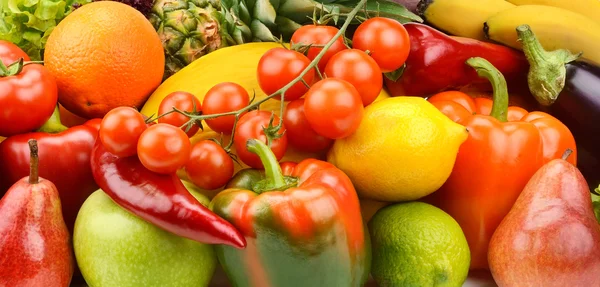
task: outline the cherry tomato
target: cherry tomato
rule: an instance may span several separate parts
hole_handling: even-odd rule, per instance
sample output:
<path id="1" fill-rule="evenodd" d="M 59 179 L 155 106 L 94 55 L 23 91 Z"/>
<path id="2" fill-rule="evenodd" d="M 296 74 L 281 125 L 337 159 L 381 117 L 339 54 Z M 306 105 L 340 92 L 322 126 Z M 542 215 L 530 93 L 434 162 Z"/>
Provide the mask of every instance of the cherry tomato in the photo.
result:
<path id="1" fill-rule="evenodd" d="M 249 139 L 257 139 L 267 144 L 267 138 L 265 134 L 264 129 L 268 127 L 272 113 L 266 111 L 256 110 L 248 113 L 241 118 L 237 125 L 234 137 L 234 145 L 239 159 L 249 166 L 255 168 L 263 168 L 262 163 L 257 155 L 247 150 L 246 144 Z M 271 146 L 269 146 L 279 161 L 284 155 L 287 148 L 287 135 L 284 133 L 285 129 L 285 125 L 277 132 L 282 137 L 271 140 Z M 280 120 L 278 116 L 274 115 L 273 127 L 279 124 Z"/>
<path id="2" fill-rule="evenodd" d="M 190 157 L 185 166 L 186 173 L 190 181 L 202 189 L 213 190 L 224 186 L 232 178 L 234 171 L 234 166 L 232 158 L 228 154 L 220 145 L 210 140 L 204 140 L 197 143 L 192 147 Z"/>
<path id="3" fill-rule="evenodd" d="M 290 41 L 292 44 L 313 45 L 325 45 L 339 32 L 338 28 L 332 26 L 314 25 L 304 25 L 295 31 L 292 36 Z M 337 53 L 348 48 L 343 41 L 343 36 L 340 36 L 325 53 L 319 61 L 318 66 L 319 70 L 323 72 L 330 58 Z M 307 56 L 311 61 L 315 59 L 317 55 L 321 52 L 322 48 L 315 47 L 308 49 Z"/>
<path id="4" fill-rule="evenodd" d="M 135 109 L 131 107 L 118 107 L 111 110 L 105 115 L 100 124 L 99 133 L 99 138 L 106 149 L 109 152 L 120 157 L 126 157 L 134 155 L 137 153 L 137 145 L 141 134 L 146 130 L 147 126 L 144 119 L 144 116 Z"/>
<path id="5" fill-rule="evenodd" d="M 341 51 L 332 57 L 325 69 L 326 77 L 342 79 L 352 84 L 357 90 L 361 96 L 363 105 L 366 106 L 372 103 L 377 98 L 383 87 L 383 78 L 381 70 L 373 58 L 363 51 L 356 49 Z"/>
<path id="6" fill-rule="evenodd" d="M 179 128 L 172 125 L 162 123 L 158 123 L 147 128 L 140 136 L 137 147 L 137 151 L 140 162 L 148 169 L 154 172 L 164 174 L 172 174 L 185 165 L 189 158 L 191 147 L 189 139 L 185 132 Z"/>
<path id="7" fill-rule="evenodd" d="M 315 83 L 308 92 L 305 98 L 304 108 L 306 117 L 310 125 L 318 134 L 331 139 L 337 139 L 346 137 L 352 134 L 359 126 L 363 116 L 364 110 L 361 98 L 356 88 L 346 81 L 340 79 L 328 78 Z"/>
<path id="8" fill-rule="evenodd" d="M 402 67 L 408 57 L 410 49 L 410 42 L 408 33 L 402 24 L 395 20 L 383 17 L 375 17 L 367 20 L 358 26 L 353 37 L 352 44 L 354 48 L 364 51 L 370 51 L 371 56 L 379 66 L 383 73 L 394 71 Z"/>
<path id="9" fill-rule="evenodd" d="M 260 88 L 268 95 L 272 94 L 285 86 L 298 77 L 305 68 L 309 66 L 311 61 L 304 55 L 296 51 L 279 48 L 273 48 L 266 52 L 259 61 L 257 71 L 257 77 Z M 284 100 L 289 101 L 297 99 L 303 96 L 308 90 L 305 84 L 299 81 L 286 91 Z M 315 75 L 314 69 L 311 69 L 303 78 L 308 85 L 313 82 Z M 280 97 L 275 97 L 275 99 L 280 99 Z"/>
<path id="10" fill-rule="evenodd" d="M 203 101 L 203 113 L 206 115 L 210 115 L 236 111 L 245 107 L 249 104 L 250 99 L 247 91 L 243 87 L 236 83 L 230 82 L 225 82 L 213 86 L 206 94 Z M 215 131 L 220 133 L 229 134 L 232 132 L 235 120 L 235 116 L 231 115 L 205 120 L 208 126 Z"/>
<path id="11" fill-rule="evenodd" d="M 23 67 L 21 71 L 17 74 L 0 72 L 0 135 L 5 137 L 28 132 L 38 129 L 50 118 L 56 108 L 58 96 L 58 91 L 56 83 L 53 77 L 50 73 L 43 65 L 37 64 L 30 64 Z M 30 60 L 25 52 L 15 45 L 9 42 L 4 41 L 0 41 L 0 60 L 7 66 L 15 62 L 21 58 L 25 60 Z"/>
<path id="12" fill-rule="evenodd" d="M 177 112 L 170 112 L 175 108 L 182 111 L 189 112 L 200 112 L 202 108 L 200 101 L 192 94 L 187 92 L 179 91 L 168 94 L 163 100 L 162 100 L 158 110 L 159 116 L 169 112 L 166 116 L 162 116 L 158 118 L 158 123 L 164 123 L 183 128 L 184 132 L 187 127 L 181 127 L 190 120 L 187 116 Z M 196 134 L 199 129 L 198 125 L 195 124 L 185 133 L 190 137 Z"/>
<path id="13" fill-rule="evenodd" d="M 305 99 L 299 99 L 289 103 L 287 106 L 283 116 L 283 121 L 286 128 L 286 133 L 288 137 L 289 144 L 302 151 L 311 152 L 318 152 L 326 149 L 334 142 L 331 139 L 321 136 L 314 131 L 307 120 L 304 109 L 304 105 Z"/>
<path id="14" fill-rule="evenodd" d="M 8 41 L 0 40 L 0 60 L 5 64 L 3 65 L 8 66 L 22 58 L 26 61 L 30 61 L 29 56 L 21 49 L 16 45 Z"/>

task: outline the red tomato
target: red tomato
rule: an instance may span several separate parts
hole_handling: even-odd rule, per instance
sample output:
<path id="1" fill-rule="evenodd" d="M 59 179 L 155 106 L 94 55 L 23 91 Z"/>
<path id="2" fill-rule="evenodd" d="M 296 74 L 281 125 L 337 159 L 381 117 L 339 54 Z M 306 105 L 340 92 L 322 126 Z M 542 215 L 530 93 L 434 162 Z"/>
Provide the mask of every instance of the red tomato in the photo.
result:
<path id="1" fill-rule="evenodd" d="M 158 123 L 147 128 L 140 136 L 137 146 L 137 151 L 140 162 L 148 169 L 154 172 L 164 174 L 172 174 L 185 165 L 189 158 L 191 147 L 189 139 L 185 132 L 179 128 L 168 124 Z"/>
<path id="2" fill-rule="evenodd" d="M 231 82 L 225 82 L 213 86 L 206 94 L 203 101 L 203 111 L 204 115 L 210 115 L 236 111 L 245 107 L 249 104 L 250 99 L 247 91 L 241 85 Z M 235 116 L 231 115 L 205 120 L 208 126 L 215 131 L 220 133 L 229 134 L 232 132 L 235 120 Z"/>
<path id="3" fill-rule="evenodd" d="M 355 49 L 341 51 L 332 57 L 325 69 L 325 73 L 327 77 L 341 79 L 347 81 L 355 87 L 361 96 L 363 105 L 366 106 L 373 102 L 377 98 L 383 87 L 383 78 L 381 70 L 373 58 L 363 51 Z"/>
<path id="4" fill-rule="evenodd" d="M 22 71 L 15 75 L 0 73 L 0 135 L 5 137 L 28 132 L 38 129 L 50 118 L 56 107 L 58 96 L 57 86 L 55 80 L 45 67 L 39 64 L 30 64 L 23 67 Z M 0 59 L 7 66 L 15 62 L 19 59 L 30 60 L 25 52 L 12 43 L 4 41 L 0 41 Z"/>
<path id="5" fill-rule="evenodd" d="M 384 73 L 394 71 L 402 67 L 408 57 L 410 49 L 410 42 L 408 33 L 402 24 L 395 20 L 383 17 L 375 17 L 367 20 L 358 26 L 354 34 L 352 44 L 354 48 L 364 51 L 370 51 L 370 54 Z"/>
<path id="6" fill-rule="evenodd" d="M 265 134 L 264 129 L 268 127 L 272 113 L 266 111 L 256 110 L 248 113 L 240 119 L 237 125 L 234 137 L 234 143 L 239 159 L 249 166 L 255 168 L 263 168 L 262 163 L 257 155 L 247 150 L 246 144 L 249 139 L 257 139 L 267 144 L 267 138 Z M 284 132 L 285 130 L 285 126 L 283 126 L 278 133 L 282 137 L 272 140 L 270 147 L 278 160 L 280 160 L 284 155 L 287 148 L 287 136 Z M 279 124 L 280 120 L 278 116 L 274 115 L 273 127 Z"/>
<path id="7" fill-rule="evenodd" d="M 304 25 L 295 31 L 290 40 L 291 44 L 298 44 L 307 45 L 311 44 L 316 45 L 325 45 L 339 32 L 338 28 L 332 26 L 314 25 Z M 318 66 L 319 70 L 323 72 L 330 58 L 337 53 L 348 48 L 343 41 L 343 34 L 334 42 L 319 61 Z M 317 55 L 321 52 L 322 48 L 315 47 L 308 49 L 307 56 L 311 61 L 315 59 Z"/>
<path id="8" fill-rule="evenodd" d="M 333 78 L 329 78 L 320 81 L 311 87 L 305 98 L 304 108 L 306 117 L 311 126 L 318 134 L 331 139 L 337 139 L 346 137 L 352 134 L 359 126 L 363 116 L 364 110 L 361 98 L 356 88 L 346 81 Z"/>
<path id="9" fill-rule="evenodd" d="M 260 88 L 269 96 L 285 86 L 298 77 L 305 68 L 309 66 L 311 61 L 305 56 L 299 52 L 282 48 L 273 48 L 266 52 L 259 61 L 257 71 L 257 77 Z M 289 101 L 297 99 L 303 96 L 308 90 L 305 84 L 299 81 L 286 91 L 284 100 Z M 305 82 L 310 85 L 313 81 L 315 76 L 315 72 L 312 68 L 303 78 Z M 275 97 L 275 99 L 280 99 L 280 97 Z"/>
<path id="10" fill-rule="evenodd" d="M 99 133 L 99 138 L 107 151 L 120 157 L 126 157 L 134 155 L 137 153 L 137 145 L 141 134 L 146 130 L 147 126 L 144 119 L 144 116 L 135 109 L 130 107 L 118 107 L 111 110 L 105 115 L 100 124 Z"/>
<path id="11" fill-rule="evenodd" d="M 189 117 L 177 112 L 172 112 L 174 107 L 181 111 L 190 112 L 200 112 L 202 108 L 200 101 L 192 94 L 187 92 L 180 91 L 171 93 L 164 98 L 161 102 L 158 113 L 161 115 L 171 112 L 165 116 L 158 117 L 158 123 L 164 123 L 179 127 L 180 127 L 185 131 L 186 127 L 181 127 L 186 123 L 189 121 Z M 195 124 L 185 133 L 190 137 L 196 134 L 199 129 L 198 125 Z"/>
<path id="12" fill-rule="evenodd" d="M 283 116 L 283 120 L 290 145 L 291 145 L 302 151 L 313 152 L 321 151 L 327 149 L 334 142 L 331 139 L 321 136 L 314 131 L 307 120 L 304 109 L 304 105 L 305 99 L 299 99 L 289 103 L 287 106 Z"/>
<path id="13" fill-rule="evenodd" d="M 22 58 L 26 61 L 30 61 L 29 56 L 21 49 L 16 45 L 8 41 L 0 40 L 0 59 L 6 67 Z"/>
<path id="14" fill-rule="evenodd" d="M 192 148 L 189 160 L 188 161 L 185 166 L 186 173 L 190 181 L 202 189 L 213 190 L 224 186 L 232 178 L 234 171 L 234 166 L 233 161 L 227 152 L 218 144 L 210 140 L 204 140 L 195 144 Z"/>

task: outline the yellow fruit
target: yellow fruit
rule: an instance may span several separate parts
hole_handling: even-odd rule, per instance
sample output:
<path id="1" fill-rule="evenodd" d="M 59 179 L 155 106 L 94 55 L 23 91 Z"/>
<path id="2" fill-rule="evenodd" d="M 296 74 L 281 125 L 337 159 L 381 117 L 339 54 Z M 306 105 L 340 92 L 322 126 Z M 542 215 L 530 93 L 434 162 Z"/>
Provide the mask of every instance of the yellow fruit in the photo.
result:
<path id="1" fill-rule="evenodd" d="M 596 0 L 533 0 L 506 0 L 510 2 L 515 5 L 540 5 L 551 6 L 561 8 L 575 12 L 585 16 L 591 19 L 600 24 L 600 1 Z"/>
<path id="2" fill-rule="evenodd" d="M 280 44 L 269 42 L 251 43 L 228 47 L 217 50 L 200 58 L 167 79 L 150 97 L 140 112 L 147 116 L 156 115 L 161 101 L 169 94 L 176 91 L 185 91 L 193 94 L 202 102 L 207 91 L 216 84 L 224 82 L 236 82 L 245 88 L 250 95 L 255 94 L 257 100 L 265 98 L 267 95 L 261 90 L 256 78 L 257 65 L 262 55 L 270 49 L 277 47 L 281 47 Z M 282 161 L 299 161 L 309 157 L 324 158 L 325 154 L 306 153 L 298 151 L 288 145 L 288 149 Z M 220 139 L 221 135 L 211 130 L 207 125 L 204 125 L 204 132 L 198 132 L 191 140 L 193 144 L 204 139 L 216 138 Z M 280 101 L 270 100 L 259 106 L 263 110 L 274 111 L 276 115 L 280 115 Z M 244 163 L 235 165 L 235 172 L 247 167 Z M 383 90 L 377 100 L 388 98 L 390 96 Z M 231 140 L 229 136 L 223 135 L 222 140 L 227 143 Z M 185 172 L 179 171 L 179 177 L 186 179 Z M 215 194 L 219 190 L 205 193 L 210 195 Z"/>
<path id="3" fill-rule="evenodd" d="M 336 140 L 328 154 L 327 159 L 347 174 L 352 181 L 360 197 L 374 200 L 390 202 L 416 200 L 437 190 L 448 178 L 454 165 L 459 146 L 467 139 L 468 133 L 464 127 L 452 121 L 431 104 L 421 97 L 394 97 L 379 101 L 365 108 L 364 117 L 357 131 L 347 138 Z"/>
<path id="4" fill-rule="evenodd" d="M 452 35 L 471 38 L 481 40 L 487 40 L 483 31 L 483 23 L 490 17 L 501 11 L 514 7 L 514 5 L 503 0 L 433 0 L 431 1 L 421 1 L 418 7 L 418 11 L 425 21 L 442 30 Z"/>
<path id="5" fill-rule="evenodd" d="M 516 27 L 525 24 L 529 25 L 536 36 L 544 48 L 548 51 L 560 49 L 567 49 L 574 53 L 584 52 L 582 57 L 600 64 L 600 24 L 580 14 L 567 10 L 550 6 L 534 5 L 521 5 L 501 12 L 489 18 L 485 24 L 485 29 L 489 38 L 493 40 L 518 49 L 522 48 L 521 44 L 517 39 Z"/>

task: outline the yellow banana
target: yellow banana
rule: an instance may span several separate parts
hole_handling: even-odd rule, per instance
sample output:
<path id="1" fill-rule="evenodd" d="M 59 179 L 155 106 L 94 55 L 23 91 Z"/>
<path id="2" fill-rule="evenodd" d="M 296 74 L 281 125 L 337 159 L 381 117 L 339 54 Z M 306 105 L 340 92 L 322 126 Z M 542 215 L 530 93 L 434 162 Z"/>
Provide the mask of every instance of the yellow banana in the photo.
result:
<path id="1" fill-rule="evenodd" d="M 490 17 L 501 11 L 515 7 L 516 6 L 503 0 L 421 0 L 416 11 L 430 24 L 441 30 L 453 35 L 481 40 L 487 40 L 483 31 L 483 23 Z"/>
<path id="2" fill-rule="evenodd" d="M 515 5 L 540 5 L 551 6 L 561 8 L 575 12 L 583 15 L 591 19 L 600 24 L 600 0 L 534 0 L 506 0 L 510 2 Z"/>
<path id="3" fill-rule="evenodd" d="M 170 77 L 156 89 L 142 108 L 141 113 L 147 116 L 156 115 L 161 101 L 169 94 L 176 91 L 185 91 L 193 94 L 202 102 L 207 91 L 216 84 L 224 82 L 234 82 L 244 87 L 250 95 L 255 94 L 256 100 L 262 99 L 267 96 L 260 88 L 256 78 L 257 66 L 260 59 L 264 53 L 273 48 L 280 47 L 280 44 L 269 42 L 251 43 L 228 47 L 217 50 L 200 58 Z M 320 157 L 324 155 L 298 152 L 289 146 L 286 154 L 282 160 L 297 161 L 310 157 Z M 191 140 L 193 144 L 204 139 L 215 138 L 220 139 L 222 136 L 211 130 L 208 126 L 204 124 L 204 131 L 198 132 Z M 280 102 L 276 100 L 269 100 L 260 106 L 261 110 L 268 110 L 280 115 Z M 389 97 L 386 91 L 382 90 L 378 100 Z M 223 135 L 222 141 L 226 144 L 231 140 L 229 136 Z M 235 165 L 237 171 L 248 166 L 242 165 Z M 179 176 L 185 180 L 185 174 L 180 171 Z M 215 193 L 204 192 L 210 196 Z"/>
<path id="4" fill-rule="evenodd" d="M 582 57 L 593 61 L 600 64 L 600 25 L 592 20 L 580 14 L 563 9 L 550 6 L 534 5 L 522 5 L 501 12 L 491 17 L 486 21 L 484 30 L 489 38 L 493 40 L 521 50 L 521 45 L 517 40 L 516 27 L 523 24 L 528 24 L 542 45 L 546 50 L 567 49 L 574 53 L 584 52 Z"/>

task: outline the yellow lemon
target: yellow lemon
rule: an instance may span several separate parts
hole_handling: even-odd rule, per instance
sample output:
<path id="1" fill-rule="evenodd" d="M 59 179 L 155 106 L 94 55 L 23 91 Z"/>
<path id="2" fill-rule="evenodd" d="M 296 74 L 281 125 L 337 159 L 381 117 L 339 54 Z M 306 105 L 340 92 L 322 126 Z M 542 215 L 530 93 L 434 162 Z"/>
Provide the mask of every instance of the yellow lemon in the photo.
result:
<path id="1" fill-rule="evenodd" d="M 360 197 L 373 200 L 393 202 L 415 200 L 430 194 L 439 189 L 449 176 L 453 168 L 460 145 L 467 139 L 468 135 L 466 128 L 452 121 L 431 104 L 421 97 L 394 97 L 380 100 L 366 107 L 363 120 L 355 133 L 347 138 L 336 140 L 327 156 L 328 160 L 346 173 L 352 181 Z"/>

